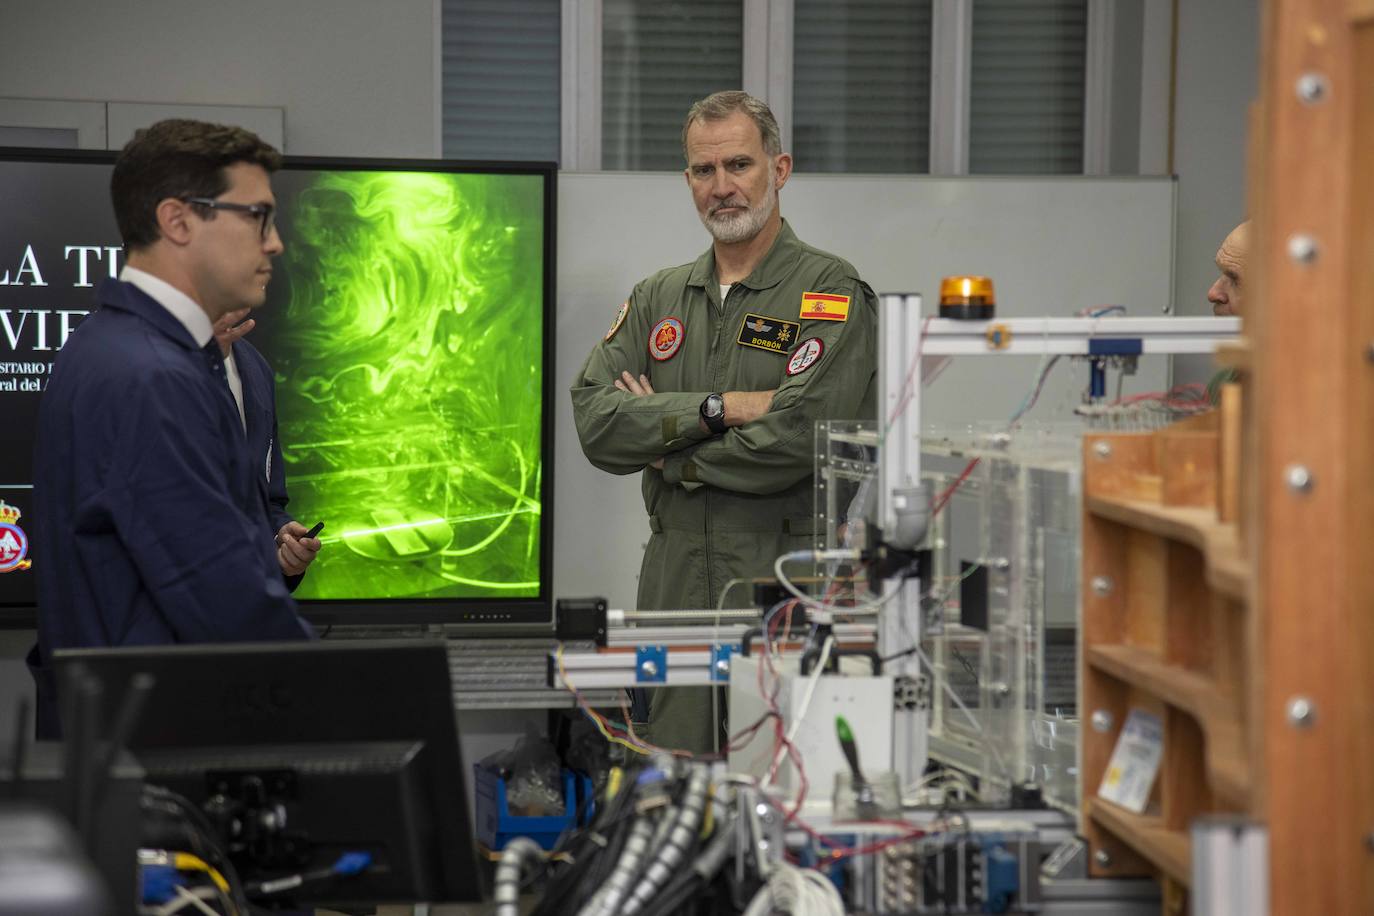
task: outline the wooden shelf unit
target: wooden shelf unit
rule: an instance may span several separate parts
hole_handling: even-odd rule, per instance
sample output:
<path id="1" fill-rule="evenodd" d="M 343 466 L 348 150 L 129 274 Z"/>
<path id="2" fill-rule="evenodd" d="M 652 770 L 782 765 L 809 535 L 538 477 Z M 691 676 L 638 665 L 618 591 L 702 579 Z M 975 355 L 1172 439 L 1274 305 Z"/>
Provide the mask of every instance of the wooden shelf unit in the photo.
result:
<path id="1" fill-rule="evenodd" d="M 1086 724 L 1096 709 L 1111 714 L 1112 728 L 1082 731 L 1083 832 L 1094 848 L 1094 874 L 1153 873 L 1163 880 L 1166 913 L 1186 912 L 1190 820 L 1202 812 L 1239 811 L 1262 831 L 1268 875 L 1215 873 L 1217 881 L 1265 881 L 1261 901 L 1245 901 L 1272 916 L 1366 916 L 1374 911 L 1374 725 L 1374 505 L 1374 270 L 1374 212 L 1366 205 L 1374 196 L 1374 0 L 1266 0 L 1261 11 L 1259 98 L 1250 111 L 1246 210 L 1252 217 L 1241 308 L 1245 340 L 1219 356 L 1242 380 L 1224 387 L 1212 445 L 1188 441 L 1202 429 L 1091 438 L 1085 452 L 1081 713 Z M 1094 798 L 1120 724 L 1133 705 L 1153 711 L 1165 722 L 1164 760 L 1146 816 L 1138 818 Z"/>
<path id="2" fill-rule="evenodd" d="M 1186 885 L 1190 879 L 1191 855 L 1189 838 L 1185 831 L 1165 828 L 1160 817 L 1135 814 L 1108 801 L 1094 799 L 1086 804 L 1087 816 L 1095 824 L 1117 835 L 1131 836 L 1135 850 L 1154 866 L 1180 884 Z"/>
<path id="3" fill-rule="evenodd" d="M 1150 433 L 1112 433 L 1085 436 L 1082 589 L 1081 711 L 1086 724 L 1082 739 L 1083 832 L 1096 852 L 1092 873 L 1103 876 L 1154 874 L 1177 896 L 1190 882 L 1189 824 L 1201 814 L 1249 811 L 1253 790 L 1246 711 L 1249 634 L 1245 598 L 1250 579 L 1235 521 L 1222 521 L 1220 503 L 1233 482 L 1224 479 L 1227 421 L 1222 410 Z M 1095 797 L 1122 726 L 1133 707 L 1155 714 L 1163 724 L 1163 759 L 1147 811 L 1140 816 Z"/>

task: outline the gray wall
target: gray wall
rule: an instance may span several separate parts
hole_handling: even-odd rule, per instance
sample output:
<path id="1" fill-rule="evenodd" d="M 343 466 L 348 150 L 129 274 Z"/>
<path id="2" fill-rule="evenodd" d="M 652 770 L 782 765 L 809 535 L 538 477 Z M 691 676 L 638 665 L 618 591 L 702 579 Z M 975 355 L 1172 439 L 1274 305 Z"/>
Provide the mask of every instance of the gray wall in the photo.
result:
<path id="1" fill-rule="evenodd" d="M 1179 315 L 1211 314 L 1205 296 L 1217 273 L 1212 259 L 1223 238 L 1246 214 L 1246 151 L 1249 107 L 1258 90 L 1260 0 L 1210 0 L 1178 3 L 1177 86 L 1175 104 L 1174 169 L 1179 178 L 1175 304 Z"/>
<path id="2" fill-rule="evenodd" d="M 144 0 L 117 2 L 106 0 L 0 0 L 0 28 L 4 49 L 0 56 L 0 97 L 281 107 L 286 110 L 285 151 L 298 155 L 339 155 L 430 158 L 439 154 L 437 77 L 437 0 L 332 0 L 328 3 L 260 0 Z"/>

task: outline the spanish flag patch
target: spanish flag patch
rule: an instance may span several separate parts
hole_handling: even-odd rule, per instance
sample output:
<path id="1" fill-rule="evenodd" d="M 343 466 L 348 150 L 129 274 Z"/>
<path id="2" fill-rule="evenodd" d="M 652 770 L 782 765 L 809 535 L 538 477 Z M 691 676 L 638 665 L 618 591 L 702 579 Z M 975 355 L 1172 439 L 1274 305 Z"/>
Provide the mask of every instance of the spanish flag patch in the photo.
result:
<path id="1" fill-rule="evenodd" d="M 800 313 L 801 320 L 810 320 L 847 321 L 851 298 L 847 296 L 809 292 L 803 292 Z"/>

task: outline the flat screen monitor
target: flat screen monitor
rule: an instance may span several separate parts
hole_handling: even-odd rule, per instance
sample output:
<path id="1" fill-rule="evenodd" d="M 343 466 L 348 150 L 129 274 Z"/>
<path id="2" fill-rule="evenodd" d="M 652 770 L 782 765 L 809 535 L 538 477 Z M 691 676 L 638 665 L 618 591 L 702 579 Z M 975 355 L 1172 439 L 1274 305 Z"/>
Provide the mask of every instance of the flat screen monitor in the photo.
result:
<path id="1" fill-rule="evenodd" d="M 306 616 L 319 623 L 538 623 L 550 620 L 552 452 L 554 166 L 550 165 L 289 158 L 272 180 L 285 249 L 249 339 L 274 367 L 279 430 L 293 515 L 308 527 L 322 521 L 324 547 L 296 593 Z M 0 463 L 0 615 L 31 624 L 36 597 L 34 570 L 46 560 L 32 550 L 31 466 L 36 410 L 55 356 L 94 305 L 94 287 L 125 263 L 108 195 L 113 155 L 0 150 Z"/>
<path id="2" fill-rule="evenodd" d="M 153 685 L 126 746 L 146 769 L 146 781 L 172 789 L 199 806 L 218 825 L 244 882 L 258 882 L 326 869 L 348 851 L 370 854 L 373 868 L 363 874 L 314 882 L 274 899 L 281 904 L 349 904 L 414 901 L 455 902 L 480 900 L 482 891 L 471 831 L 445 645 L 439 640 L 234 644 L 58 651 L 54 657 L 63 689 L 74 668 L 99 687 L 95 721 L 110 727 L 135 675 L 150 674 Z"/>

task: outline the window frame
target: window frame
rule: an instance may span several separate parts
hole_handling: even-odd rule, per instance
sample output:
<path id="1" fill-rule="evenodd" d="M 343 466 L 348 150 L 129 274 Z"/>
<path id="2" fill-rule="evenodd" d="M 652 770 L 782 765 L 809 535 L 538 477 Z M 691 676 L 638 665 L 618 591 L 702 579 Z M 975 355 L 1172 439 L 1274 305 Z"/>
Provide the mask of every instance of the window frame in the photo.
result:
<path id="1" fill-rule="evenodd" d="M 1083 175 L 1099 175 L 1113 173 L 1112 163 L 1124 160 L 1138 163 L 1128 174 L 1153 174 L 1159 167 L 1153 137 L 1168 88 L 1157 78 L 1154 58 L 1165 36 L 1172 36 L 1173 18 L 1146 12 L 1142 41 L 1140 86 L 1122 84 L 1113 53 L 1119 9 L 1142 0 L 1092 0 L 1088 5 L 1088 46 L 1086 50 Z M 561 168 L 566 171 L 608 171 L 602 168 L 602 0 L 561 0 L 561 103 L 560 130 Z M 930 176 L 968 176 L 973 0 L 939 0 L 933 6 L 931 30 Z M 779 120 L 784 150 L 792 149 L 794 0 L 742 0 L 743 89 L 767 102 Z M 1138 111 L 1123 113 L 1139 118 L 1138 150 L 1113 150 L 1114 100 L 1124 92 L 1138 92 Z"/>

